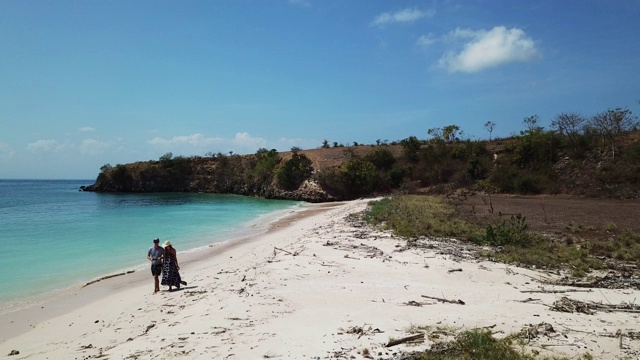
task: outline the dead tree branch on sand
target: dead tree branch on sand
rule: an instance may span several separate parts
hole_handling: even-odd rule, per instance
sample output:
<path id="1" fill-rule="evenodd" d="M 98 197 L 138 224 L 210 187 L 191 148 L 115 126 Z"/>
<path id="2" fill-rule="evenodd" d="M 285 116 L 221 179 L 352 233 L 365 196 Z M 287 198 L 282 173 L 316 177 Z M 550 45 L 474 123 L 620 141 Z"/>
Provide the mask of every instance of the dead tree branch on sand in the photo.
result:
<path id="1" fill-rule="evenodd" d="M 436 297 L 421 295 L 422 297 L 430 299 L 436 300 L 447 303 L 459 304 L 460 305 L 465 305 L 465 302 L 459 299 L 457 300 L 452 300 Z"/>
<path id="2" fill-rule="evenodd" d="M 398 345 L 407 342 L 422 339 L 424 339 L 424 333 L 420 333 L 418 334 L 412 335 L 410 336 L 395 340 L 391 340 L 384 346 L 386 347 L 390 347 Z"/>
<path id="3" fill-rule="evenodd" d="M 276 247 L 274 247 L 274 257 L 277 254 L 276 251 L 281 251 L 293 256 L 297 256 L 298 254 L 298 252 L 293 252 L 293 253 L 289 251 Z"/>

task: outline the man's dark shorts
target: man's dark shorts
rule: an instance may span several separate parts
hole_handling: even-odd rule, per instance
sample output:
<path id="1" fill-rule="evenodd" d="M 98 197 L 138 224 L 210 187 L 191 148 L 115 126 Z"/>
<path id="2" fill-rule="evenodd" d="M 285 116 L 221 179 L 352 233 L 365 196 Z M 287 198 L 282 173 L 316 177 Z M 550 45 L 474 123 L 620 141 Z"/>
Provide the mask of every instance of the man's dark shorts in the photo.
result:
<path id="1" fill-rule="evenodd" d="M 160 276 L 162 271 L 162 264 L 158 264 L 160 265 L 151 265 L 151 272 L 153 276 Z"/>

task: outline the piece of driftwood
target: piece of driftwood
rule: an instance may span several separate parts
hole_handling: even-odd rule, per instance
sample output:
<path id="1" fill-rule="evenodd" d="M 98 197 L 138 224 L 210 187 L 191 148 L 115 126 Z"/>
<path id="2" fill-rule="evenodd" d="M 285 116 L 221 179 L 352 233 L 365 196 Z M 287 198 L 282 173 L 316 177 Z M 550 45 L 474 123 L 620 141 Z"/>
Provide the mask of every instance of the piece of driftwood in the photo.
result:
<path id="1" fill-rule="evenodd" d="M 422 297 L 440 301 L 443 302 L 457 304 L 461 305 L 465 305 L 465 302 L 459 299 L 457 300 L 452 300 L 436 297 L 429 296 L 425 295 L 421 295 Z"/>
<path id="2" fill-rule="evenodd" d="M 525 274 L 523 273 L 524 274 L 519 274 L 524 276 L 542 283 L 546 283 L 548 284 L 552 282 L 550 279 L 546 278 L 545 278 L 541 276 L 539 278 Z"/>
<path id="3" fill-rule="evenodd" d="M 316 261 L 312 262 L 310 260 L 309 264 L 317 264 L 323 266 L 330 267 L 334 267 L 338 265 L 332 264 L 325 264 L 324 262 L 320 262 Z"/>
<path id="4" fill-rule="evenodd" d="M 569 343 L 565 344 L 541 344 L 540 346 L 543 348 L 553 347 L 556 346 L 560 347 L 565 346 L 575 346 L 579 347 L 581 345 L 574 343 Z"/>
<path id="5" fill-rule="evenodd" d="M 554 311 L 573 313 L 574 312 L 584 313 L 590 315 L 597 311 L 617 312 L 636 313 L 640 313 L 640 306 L 632 304 L 606 304 L 591 302 L 585 302 L 578 300 L 571 299 L 563 296 L 561 299 L 554 302 L 549 308 Z"/>
<path id="6" fill-rule="evenodd" d="M 457 272 L 462 272 L 462 269 L 460 268 L 455 268 L 457 269 L 452 269 L 448 270 L 448 273 Z"/>
<path id="7" fill-rule="evenodd" d="M 297 254 L 277 247 L 274 247 L 274 254 L 275 256 L 276 250 L 281 251 L 293 256 L 296 256 Z"/>
<path id="8" fill-rule="evenodd" d="M 386 347 L 391 347 L 404 343 L 420 339 L 424 339 L 424 333 L 420 333 L 418 334 L 417 334 L 406 337 L 400 339 L 394 340 L 389 341 L 385 346 Z"/>
<path id="9" fill-rule="evenodd" d="M 520 300 L 515 300 L 515 301 L 523 303 L 529 303 L 527 302 L 538 301 L 542 299 L 526 298 L 528 299 Z"/>
<path id="10" fill-rule="evenodd" d="M 586 290 L 584 289 L 575 289 L 557 290 L 553 290 L 541 289 L 539 290 L 523 290 L 520 292 L 525 293 L 559 293 L 580 292 L 592 292 L 591 288 Z"/>

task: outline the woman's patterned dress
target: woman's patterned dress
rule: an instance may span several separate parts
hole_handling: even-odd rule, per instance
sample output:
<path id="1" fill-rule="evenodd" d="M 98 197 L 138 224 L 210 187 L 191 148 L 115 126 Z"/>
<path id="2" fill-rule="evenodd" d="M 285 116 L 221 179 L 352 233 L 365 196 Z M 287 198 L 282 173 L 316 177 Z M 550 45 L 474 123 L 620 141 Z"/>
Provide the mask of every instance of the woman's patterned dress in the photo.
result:
<path id="1" fill-rule="evenodd" d="M 165 251 L 164 258 L 162 273 L 162 277 L 161 284 L 167 286 L 174 286 L 179 289 L 182 282 L 176 263 L 176 258 L 172 251 Z"/>

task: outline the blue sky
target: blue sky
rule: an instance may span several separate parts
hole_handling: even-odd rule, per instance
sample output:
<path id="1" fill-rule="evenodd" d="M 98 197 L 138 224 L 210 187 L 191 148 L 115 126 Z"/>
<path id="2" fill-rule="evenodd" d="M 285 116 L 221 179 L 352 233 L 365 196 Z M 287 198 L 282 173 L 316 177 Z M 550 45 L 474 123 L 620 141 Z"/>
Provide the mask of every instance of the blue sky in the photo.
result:
<path id="1" fill-rule="evenodd" d="M 640 114 L 640 0 L 435 1 L 372 0 L 98 1 L 58 1 L 0 0 L 0 178 L 69 179 L 95 179 L 102 165 L 154 160 L 167 153 L 186 156 L 220 152 L 246 154 L 264 148 L 285 151 L 295 146 L 305 149 L 319 147 L 324 140 L 345 144 L 400 140 L 412 136 L 428 139 L 427 129 L 455 124 L 472 140 L 490 137 L 483 124 L 491 120 L 497 125 L 492 137 L 513 135 L 524 129 L 523 118 L 537 114 L 546 128 L 559 112 L 576 112 L 589 116 L 609 108 L 624 107 Z"/>

